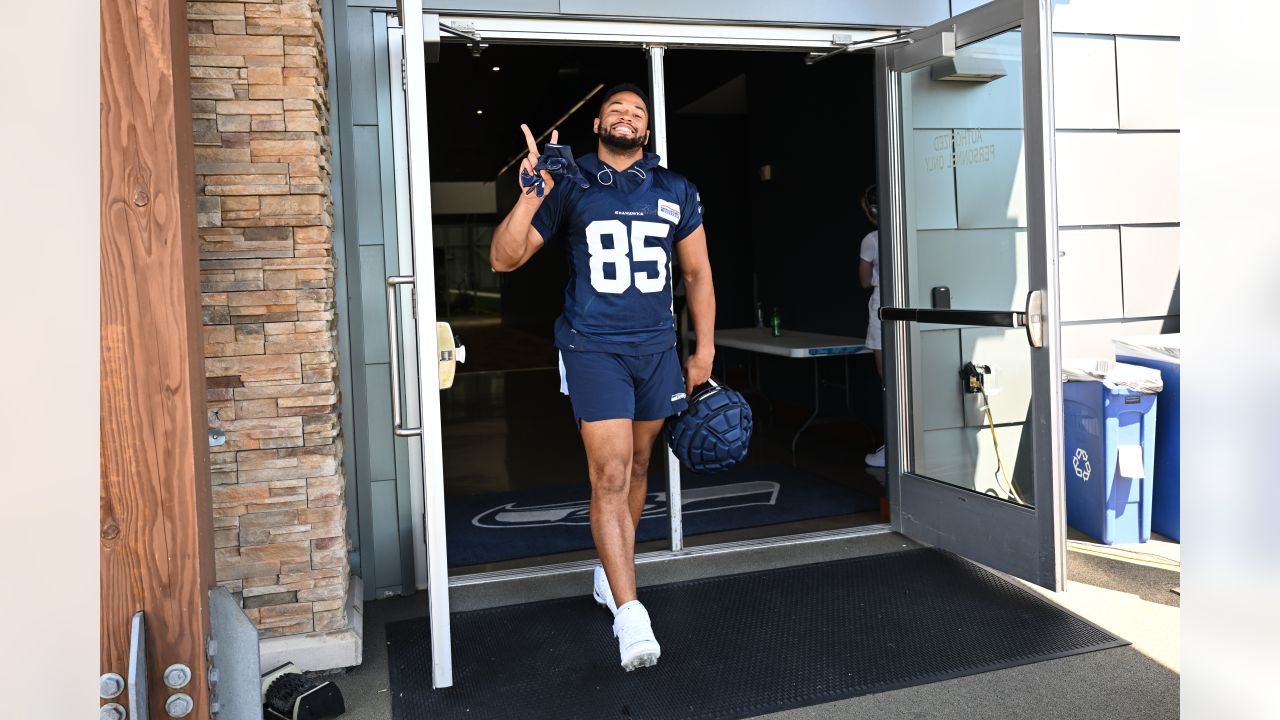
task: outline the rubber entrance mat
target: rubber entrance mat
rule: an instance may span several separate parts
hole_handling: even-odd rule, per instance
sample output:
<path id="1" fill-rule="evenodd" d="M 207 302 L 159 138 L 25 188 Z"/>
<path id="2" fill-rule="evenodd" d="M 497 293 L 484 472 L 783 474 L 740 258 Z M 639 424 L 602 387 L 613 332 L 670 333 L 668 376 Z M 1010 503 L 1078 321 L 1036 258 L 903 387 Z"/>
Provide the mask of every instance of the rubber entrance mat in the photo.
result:
<path id="1" fill-rule="evenodd" d="M 711 720 L 748 717 L 1129 644 L 1040 597 L 951 554 L 932 549 L 917 550 L 642 588 L 641 599 L 649 610 L 663 654 L 657 666 L 623 673 L 608 613 L 595 605 L 586 586 L 581 597 L 457 613 L 453 615 L 454 688 L 431 690 L 428 627 L 425 617 L 387 625 L 393 720 L 483 719 L 492 718 Z"/>

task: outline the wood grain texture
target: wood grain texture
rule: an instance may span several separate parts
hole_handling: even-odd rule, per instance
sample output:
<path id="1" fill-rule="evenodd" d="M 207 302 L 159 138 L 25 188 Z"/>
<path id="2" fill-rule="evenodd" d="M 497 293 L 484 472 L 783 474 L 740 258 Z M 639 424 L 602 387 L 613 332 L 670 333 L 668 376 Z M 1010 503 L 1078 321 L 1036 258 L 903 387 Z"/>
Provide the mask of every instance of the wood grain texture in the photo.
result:
<path id="1" fill-rule="evenodd" d="M 192 668 L 195 679 L 184 689 L 197 703 L 191 718 L 209 717 L 205 641 L 209 633 L 208 590 L 213 584 L 212 534 L 195 227 L 194 177 L 185 3 L 180 0 L 101 0 L 101 382 L 101 668 L 127 675 L 130 617 L 140 609 L 146 614 L 150 717 L 167 717 L 162 706 L 170 692 L 160 676 L 169 664 L 181 662 Z"/>

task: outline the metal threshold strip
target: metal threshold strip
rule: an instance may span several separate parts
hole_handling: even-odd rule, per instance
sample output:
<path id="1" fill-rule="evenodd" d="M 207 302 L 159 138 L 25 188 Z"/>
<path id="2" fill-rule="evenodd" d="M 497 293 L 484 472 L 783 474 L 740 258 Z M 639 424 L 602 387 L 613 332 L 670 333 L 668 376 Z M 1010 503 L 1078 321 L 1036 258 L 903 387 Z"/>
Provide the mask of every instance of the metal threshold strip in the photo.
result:
<path id="1" fill-rule="evenodd" d="M 675 552 L 664 550 L 648 552 L 637 555 L 636 565 L 677 561 L 685 558 L 717 555 L 763 549 L 832 541 L 885 534 L 893 531 L 887 522 L 844 529 L 820 531 L 773 538 L 763 538 L 691 547 Z M 532 567 L 453 576 L 448 579 L 450 588 L 560 575 L 592 570 L 598 562 L 595 558 L 576 561 Z"/>

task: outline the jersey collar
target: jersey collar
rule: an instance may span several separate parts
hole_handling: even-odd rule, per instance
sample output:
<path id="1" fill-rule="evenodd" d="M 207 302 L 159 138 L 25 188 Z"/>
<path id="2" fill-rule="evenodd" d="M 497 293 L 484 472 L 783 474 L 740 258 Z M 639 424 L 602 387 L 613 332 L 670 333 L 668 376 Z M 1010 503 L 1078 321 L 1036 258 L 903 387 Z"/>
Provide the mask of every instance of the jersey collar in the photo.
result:
<path id="1" fill-rule="evenodd" d="M 621 174 L 606 164 L 593 152 L 582 156 L 576 160 L 578 164 L 589 178 L 594 177 L 595 184 L 606 187 L 616 185 L 616 175 Z M 630 166 L 621 173 L 634 173 L 642 178 L 640 184 L 633 190 L 625 194 L 629 197 L 648 189 L 652 182 L 652 170 L 660 165 L 661 159 L 656 153 L 645 152 L 641 158 Z"/>

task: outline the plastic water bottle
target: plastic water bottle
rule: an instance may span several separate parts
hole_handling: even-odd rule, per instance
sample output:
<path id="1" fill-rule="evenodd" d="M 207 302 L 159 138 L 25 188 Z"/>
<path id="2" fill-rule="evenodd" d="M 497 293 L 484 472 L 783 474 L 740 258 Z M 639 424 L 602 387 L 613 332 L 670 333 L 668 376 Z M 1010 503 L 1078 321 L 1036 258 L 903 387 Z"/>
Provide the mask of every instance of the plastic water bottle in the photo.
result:
<path id="1" fill-rule="evenodd" d="M 772 314 L 771 321 L 772 334 L 775 338 L 782 334 L 781 329 L 781 318 L 778 309 L 775 307 Z"/>

